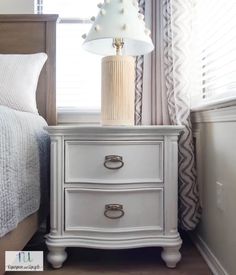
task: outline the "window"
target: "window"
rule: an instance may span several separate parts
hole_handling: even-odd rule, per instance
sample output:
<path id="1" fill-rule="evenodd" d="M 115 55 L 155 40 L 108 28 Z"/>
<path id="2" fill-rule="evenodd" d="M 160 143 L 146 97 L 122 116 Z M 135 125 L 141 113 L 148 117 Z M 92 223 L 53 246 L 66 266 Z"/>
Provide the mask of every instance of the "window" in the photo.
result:
<path id="1" fill-rule="evenodd" d="M 226 102 L 236 98 L 236 22 L 235 18 L 236 12 L 236 0 L 197 0 L 195 8 L 195 16 L 193 24 L 194 36 L 196 72 L 193 91 L 192 98 L 192 107 L 206 103 Z M 197 78 L 200 82 L 196 81 Z"/>
<path id="2" fill-rule="evenodd" d="M 100 75 L 101 57 L 85 51 L 82 47 L 83 40 L 82 35 L 88 32 L 91 26 L 90 18 L 97 15 L 98 10 L 97 5 L 99 1 L 95 0 L 86 1 L 82 0 L 42 0 L 38 0 L 38 11 L 41 7 L 43 13 L 58 13 L 60 20 L 57 29 L 57 107 L 59 112 L 93 112 L 100 111 Z"/>

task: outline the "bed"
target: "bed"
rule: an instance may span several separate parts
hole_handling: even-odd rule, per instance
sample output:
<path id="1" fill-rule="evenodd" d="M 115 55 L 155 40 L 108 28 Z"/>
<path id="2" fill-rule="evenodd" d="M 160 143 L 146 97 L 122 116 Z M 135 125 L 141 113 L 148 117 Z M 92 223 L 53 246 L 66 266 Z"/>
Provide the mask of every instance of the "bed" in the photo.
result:
<path id="1" fill-rule="evenodd" d="M 52 125 L 56 125 L 56 105 L 55 82 L 55 76 L 56 44 L 56 27 L 57 15 L 0 15 L 0 54 L 32 54 L 42 52 L 47 53 L 47 60 L 40 74 L 37 87 L 36 100 L 39 113 L 42 118 L 37 118 L 37 124 L 40 124 L 41 130 L 46 123 Z M 0 239 L 0 274 L 4 274 L 4 254 L 6 250 L 21 250 L 31 238 L 37 230 L 39 226 L 39 216 L 40 210 L 37 210 L 30 215 L 25 217 L 17 226 L 16 228 L 5 234 Z M 8 118 L 12 127 L 25 127 L 32 128 L 32 121 L 35 115 L 27 115 L 23 112 L 12 110 L 4 106 L 0 106 L 1 112 L 0 120 L 5 121 L 5 117 Z M 30 139 L 25 140 L 24 136 L 21 136 L 23 147 L 32 142 Z M 11 139 L 14 135 L 14 129 L 9 130 L 8 135 Z M 44 139 L 47 140 L 46 133 Z M 18 157 L 22 156 L 19 152 Z M 32 164 L 35 159 L 30 162 Z M 45 145 L 43 150 L 45 150 Z"/>

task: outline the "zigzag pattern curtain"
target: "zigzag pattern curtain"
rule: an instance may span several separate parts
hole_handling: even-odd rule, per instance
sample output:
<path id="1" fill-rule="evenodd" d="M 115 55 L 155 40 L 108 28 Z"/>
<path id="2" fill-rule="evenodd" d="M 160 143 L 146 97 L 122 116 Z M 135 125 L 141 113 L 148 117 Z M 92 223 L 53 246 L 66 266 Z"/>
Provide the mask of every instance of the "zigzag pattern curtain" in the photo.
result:
<path id="1" fill-rule="evenodd" d="M 143 72 L 144 60 L 144 56 L 138 56 L 136 59 L 136 70 L 135 89 L 135 124 L 137 125 L 141 125 L 142 119 L 142 104 L 143 84 Z M 145 0 L 140 0 L 138 1 L 140 9 L 140 13 L 145 14 Z"/>
<path id="2" fill-rule="evenodd" d="M 185 126 L 185 130 L 181 135 L 179 139 L 179 211 L 181 227 L 186 230 L 193 230 L 199 221 L 201 211 L 199 201 L 199 195 L 197 183 L 194 157 L 194 153 L 192 133 L 192 127 L 190 119 L 190 102 L 192 58 L 191 53 L 192 30 L 193 0 L 163 0 L 164 40 L 164 70 L 167 95 L 168 107 L 171 124 L 180 124 Z"/>
<path id="3" fill-rule="evenodd" d="M 169 116 L 170 124 L 175 125 L 184 125 L 185 129 L 179 139 L 179 217 L 180 227 L 185 230 L 193 230 L 199 222 L 201 212 L 196 175 L 192 134 L 192 128 L 190 118 L 190 101 L 191 79 L 191 27 L 193 0 L 146 0 L 156 12 L 152 12 L 152 16 L 161 16 L 161 20 L 152 19 L 153 24 L 152 31 L 157 31 L 157 28 L 162 28 L 160 45 L 155 45 L 155 51 L 153 57 L 162 55 L 162 58 L 154 60 L 150 66 L 159 66 L 162 73 L 160 78 L 163 83 L 162 87 L 163 91 L 158 90 L 158 85 L 150 86 L 152 97 L 157 99 L 156 103 L 151 102 L 151 107 L 144 110 L 142 99 L 147 91 L 143 91 L 143 58 L 137 60 L 136 95 L 136 105 L 135 114 L 136 124 L 142 124 L 142 117 L 145 112 L 152 112 L 151 119 L 150 124 L 158 123 L 159 120 L 152 117 L 158 114 L 157 109 L 160 109 L 160 105 L 166 104 L 168 106 L 162 106 L 163 113 L 163 117 Z M 157 3 L 154 1 L 160 1 L 158 5 L 161 12 L 157 15 Z M 163 125 L 169 120 L 162 120 Z M 151 67 L 151 72 L 157 69 Z M 162 23 L 156 26 L 156 22 Z M 144 0 L 141 4 L 145 6 Z"/>

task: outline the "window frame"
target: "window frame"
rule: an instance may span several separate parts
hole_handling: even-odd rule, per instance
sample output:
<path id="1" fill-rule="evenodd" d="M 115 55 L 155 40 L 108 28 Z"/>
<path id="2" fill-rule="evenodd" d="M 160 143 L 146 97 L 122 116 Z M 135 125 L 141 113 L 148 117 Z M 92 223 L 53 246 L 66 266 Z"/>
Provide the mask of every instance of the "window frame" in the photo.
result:
<path id="1" fill-rule="evenodd" d="M 101 110 L 94 109 L 94 110 L 89 109 L 85 110 L 80 110 L 79 108 L 71 107 L 60 107 L 56 106 L 57 114 L 57 123 L 60 124 L 100 124 Z M 64 17 L 59 19 L 57 23 L 60 24 L 86 24 L 91 23 L 90 19 L 72 17 L 70 18 Z M 34 2 L 36 6 L 35 10 L 37 14 L 42 14 L 43 12 L 43 1 L 45 0 L 38 0 Z"/>
<path id="2" fill-rule="evenodd" d="M 90 110 L 86 111 L 81 111 L 75 108 L 57 108 L 57 113 L 58 115 L 57 120 L 58 124 L 90 124 L 94 125 L 100 124 L 100 122 L 101 112 L 99 111 Z"/>
<path id="3" fill-rule="evenodd" d="M 57 107 L 57 109 L 58 119 L 57 117 L 58 124 L 99 124 L 100 122 L 101 111 L 88 109 L 86 111 L 84 110 L 80 110 L 79 108 L 69 107 Z M 74 18 L 70 18 L 62 17 L 58 22 L 58 24 L 82 24 L 90 23 L 92 22 L 88 19 Z"/>

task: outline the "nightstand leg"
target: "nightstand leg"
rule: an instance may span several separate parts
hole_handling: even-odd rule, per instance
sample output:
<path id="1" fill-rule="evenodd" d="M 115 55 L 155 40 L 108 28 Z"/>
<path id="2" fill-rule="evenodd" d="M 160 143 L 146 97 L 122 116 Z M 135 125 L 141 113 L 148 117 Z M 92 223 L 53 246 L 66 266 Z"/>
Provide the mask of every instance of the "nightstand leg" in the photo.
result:
<path id="1" fill-rule="evenodd" d="M 48 246 L 49 252 L 47 256 L 48 263 L 49 262 L 50 262 L 53 268 L 58 269 L 56 268 L 61 268 L 63 264 L 67 257 L 67 252 L 65 251 L 65 247 L 62 247 Z"/>
<path id="2" fill-rule="evenodd" d="M 161 254 L 162 259 L 164 260 L 167 266 L 167 267 L 171 268 L 175 268 L 177 263 L 181 260 L 181 255 L 179 251 L 181 245 L 177 245 L 179 246 L 169 247 L 163 247 L 163 250 Z"/>

